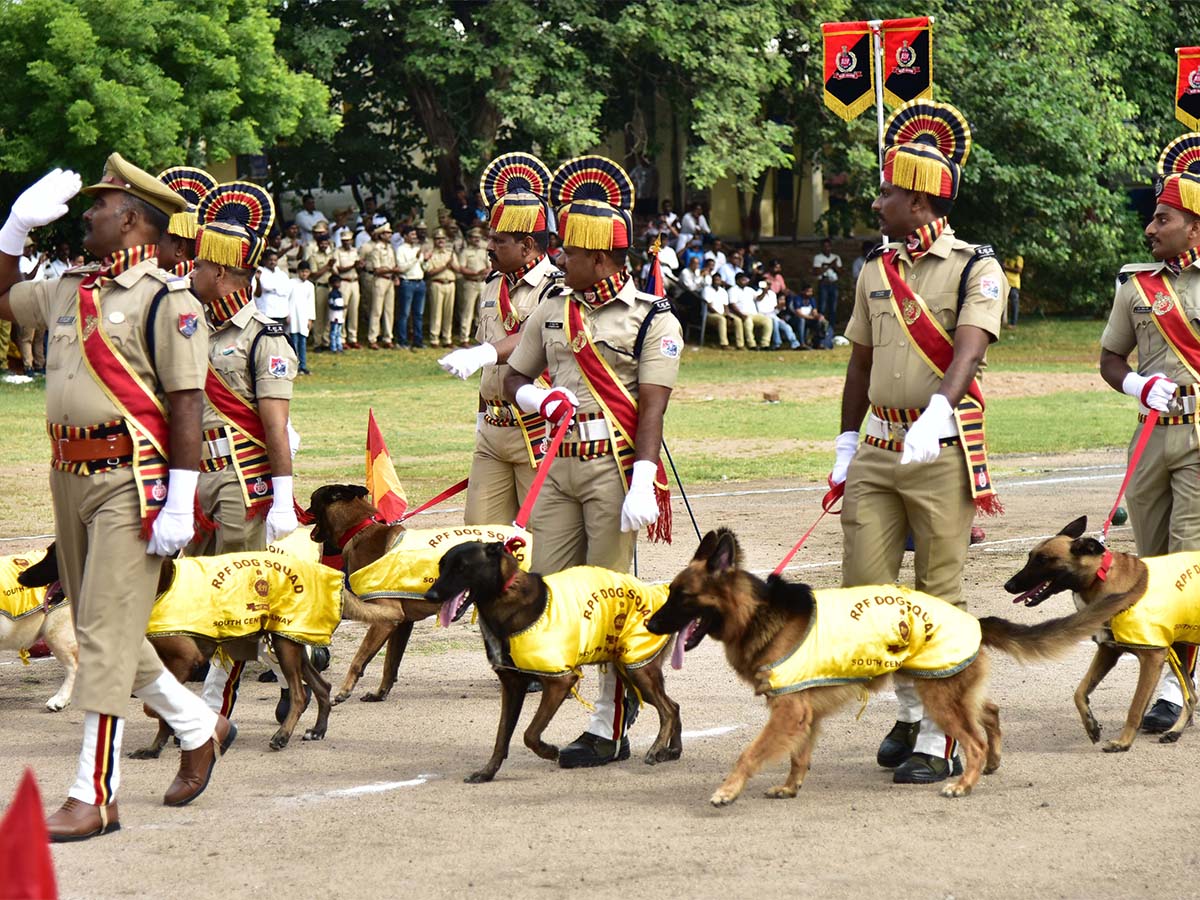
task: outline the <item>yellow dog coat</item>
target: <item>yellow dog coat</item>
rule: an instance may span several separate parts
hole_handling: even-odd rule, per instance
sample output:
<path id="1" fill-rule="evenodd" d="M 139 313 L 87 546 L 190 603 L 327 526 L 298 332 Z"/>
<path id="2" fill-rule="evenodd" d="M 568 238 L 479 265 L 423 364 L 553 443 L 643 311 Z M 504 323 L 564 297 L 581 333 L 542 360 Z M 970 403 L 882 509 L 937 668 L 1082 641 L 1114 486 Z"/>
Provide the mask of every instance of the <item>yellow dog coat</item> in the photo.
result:
<path id="1" fill-rule="evenodd" d="M 928 594 L 896 586 L 861 586 L 857 587 L 815 591 L 814 610 L 803 638 L 787 656 L 765 667 L 769 694 L 784 694 L 819 686 L 864 682 L 881 675 L 898 672 L 921 678 L 946 678 L 962 670 L 976 658 L 982 640 L 978 619 L 946 602 Z"/>
<path id="2" fill-rule="evenodd" d="M 350 588 L 360 599 L 369 600 L 384 598 L 421 599 L 439 577 L 439 563 L 443 555 L 453 547 L 471 541 L 502 542 L 519 535 L 526 543 L 525 547 L 516 548 L 512 554 L 522 569 L 528 571 L 532 547 L 532 535 L 516 526 L 484 525 L 437 529 L 410 529 L 401 533 L 398 542 L 377 560 L 353 573 L 349 579 Z"/>
<path id="3" fill-rule="evenodd" d="M 1165 648 L 1176 642 L 1200 645 L 1200 551 L 1141 559 L 1148 569 L 1148 580 L 1145 593 L 1135 604 L 1112 618 L 1108 624 L 1115 642 L 1131 646 Z"/>
<path id="4" fill-rule="evenodd" d="M 541 617 L 527 628 L 509 637 L 509 651 L 514 668 L 535 674 L 562 674 L 585 665 L 610 662 L 634 669 L 654 658 L 668 642 L 670 635 L 654 635 L 646 630 L 645 621 L 667 601 L 669 584 L 649 585 L 630 575 L 597 567 L 579 566 L 543 577 L 547 592 L 546 608 Z"/>
<path id="5" fill-rule="evenodd" d="M 280 634 L 297 642 L 313 646 L 327 646 L 342 617 L 342 574 L 334 569 L 277 552 L 265 551 L 179 559 L 174 560 L 174 577 L 169 587 L 156 601 L 147 630 L 147 636 L 200 635 L 221 642 L 267 632 Z"/>
<path id="6" fill-rule="evenodd" d="M 40 561 L 45 556 L 44 551 L 37 551 L 33 553 L 0 557 L 0 616 L 15 620 L 42 609 L 46 591 L 45 587 L 27 588 L 18 583 L 17 578 L 21 572 Z M 54 605 L 62 602 L 61 598 Z"/>

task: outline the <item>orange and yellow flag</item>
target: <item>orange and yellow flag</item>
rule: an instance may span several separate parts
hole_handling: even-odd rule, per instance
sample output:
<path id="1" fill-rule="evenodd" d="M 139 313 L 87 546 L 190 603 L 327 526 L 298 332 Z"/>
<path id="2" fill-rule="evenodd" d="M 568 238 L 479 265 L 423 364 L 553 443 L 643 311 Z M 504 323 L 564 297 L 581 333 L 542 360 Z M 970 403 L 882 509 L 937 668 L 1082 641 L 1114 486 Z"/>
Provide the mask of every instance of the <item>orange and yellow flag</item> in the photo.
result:
<path id="1" fill-rule="evenodd" d="M 406 511 L 408 504 L 406 495 L 400 483 L 382 434 L 373 415 L 373 410 L 369 410 L 369 415 L 366 448 L 366 486 L 370 493 L 372 502 L 379 511 L 382 518 L 389 523 L 397 521 Z"/>

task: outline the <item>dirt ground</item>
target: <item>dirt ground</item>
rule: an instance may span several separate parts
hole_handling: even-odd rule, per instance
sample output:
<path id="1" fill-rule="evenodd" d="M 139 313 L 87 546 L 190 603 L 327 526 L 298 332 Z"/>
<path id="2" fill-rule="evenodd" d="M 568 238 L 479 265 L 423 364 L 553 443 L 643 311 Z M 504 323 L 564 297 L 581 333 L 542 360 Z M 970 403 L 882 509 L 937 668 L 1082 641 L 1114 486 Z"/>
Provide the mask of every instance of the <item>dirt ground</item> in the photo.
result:
<path id="1" fill-rule="evenodd" d="M 634 758 L 601 769 L 564 772 L 532 755 L 517 739 L 495 783 L 472 787 L 461 780 L 489 756 L 498 715 L 498 689 L 475 635 L 462 623 L 446 633 L 420 623 L 397 689 L 383 705 L 350 701 L 334 709 L 327 741 L 269 751 L 277 687 L 247 679 L 237 711 L 241 734 L 202 799 L 181 810 L 159 805 L 177 761 L 173 751 L 155 762 L 124 761 L 120 796 L 122 831 L 109 837 L 53 849 L 62 896 L 88 898 L 162 895 L 384 897 L 521 896 L 554 898 L 626 890 L 654 897 L 1000 897 L 1194 896 L 1200 819 L 1186 775 L 1195 769 L 1200 733 L 1192 729 L 1174 746 L 1141 736 L 1129 754 L 1107 755 L 1087 741 L 1070 699 L 1092 653 L 1084 643 L 1059 663 L 1024 667 L 994 656 L 992 697 L 1000 704 L 1005 733 L 1003 766 L 965 800 L 945 800 L 934 787 L 896 786 L 874 762 L 875 748 L 895 717 L 887 696 L 873 700 L 859 720 L 849 708 L 829 721 L 804 788 L 794 801 L 766 800 L 761 793 L 787 770 L 783 761 L 757 777 L 734 806 L 717 811 L 706 800 L 765 718 L 764 705 L 730 674 L 719 645 L 706 640 L 667 681 L 683 711 L 684 758 L 651 769 L 639 759 L 655 732 L 654 712 L 646 709 L 633 731 Z M 966 579 L 971 610 L 1027 621 L 1067 612 L 1071 601 L 1060 595 L 1036 610 L 1013 607 L 999 585 L 1019 567 L 1031 543 L 1084 512 L 1098 528 L 1120 482 L 1122 453 L 1077 457 L 1002 458 L 996 464 L 1007 516 L 984 524 L 987 540 L 972 549 Z M 0 661 L 0 797 L 9 797 L 25 764 L 35 768 L 48 810 L 59 804 L 73 772 L 83 714 L 74 708 L 52 715 L 41 708 L 62 675 L 53 660 L 24 668 L 8 653 Z M 728 524 L 741 535 L 751 567 L 767 572 L 817 515 L 820 487 L 762 483 L 696 490 L 691 499 L 702 529 Z M 790 571 L 819 587 L 837 584 L 841 530 L 829 520 L 820 526 Z M 1124 717 L 1134 686 L 1135 664 L 1127 657 L 1094 696 L 1094 709 L 1110 736 Z M 641 574 L 652 579 L 671 577 L 695 547 L 686 513 L 677 505 L 675 546 L 642 548 Z M 583 728 L 586 712 L 569 700 L 549 729 L 548 740 L 566 744 Z M 363 628 L 349 623 L 334 638 L 333 680 L 342 676 Z M 149 739 L 154 727 L 131 701 L 124 748 L 129 751 Z M 1128 527 L 1113 529 L 1114 547 L 1131 550 Z M 378 662 L 360 685 L 358 696 L 377 682 Z M 582 693 L 594 691 L 595 675 L 587 676 Z"/>

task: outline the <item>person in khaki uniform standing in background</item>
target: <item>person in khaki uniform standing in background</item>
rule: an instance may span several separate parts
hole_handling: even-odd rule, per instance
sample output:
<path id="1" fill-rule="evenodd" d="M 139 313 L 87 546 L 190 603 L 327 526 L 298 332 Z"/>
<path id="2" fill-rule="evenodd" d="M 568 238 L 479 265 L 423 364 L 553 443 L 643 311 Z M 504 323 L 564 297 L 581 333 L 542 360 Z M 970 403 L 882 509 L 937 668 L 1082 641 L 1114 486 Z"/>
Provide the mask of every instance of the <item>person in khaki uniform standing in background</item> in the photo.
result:
<path id="1" fill-rule="evenodd" d="M 157 257 L 160 268 L 178 277 L 183 277 L 192 273 L 197 229 L 196 211 L 200 202 L 217 184 L 216 180 L 205 171 L 192 167 L 176 166 L 159 173 L 158 180 L 185 199 L 188 207 L 182 212 L 173 214 L 170 218 L 167 230 L 158 246 Z"/>
<path id="2" fill-rule="evenodd" d="M 520 340 L 522 325 L 539 303 L 561 284 L 561 275 L 545 255 L 555 218 L 547 203 L 551 172 L 540 160 L 527 153 L 510 153 L 497 158 L 487 165 L 481 178 L 481 190 L 489 205 L 491 234 L 484 264 L 490 257 L 496 270 L 483 287 L 476 334 L 479 345 L 455 351 L 438 360 L 443 369 L 465 380 L 482 368 L 474 455 L 468 482 L 465 523 L 469 525 L 513 522 L 536 474 L 529 440 L 518 410 L 504 399 L 504 381 L 510 369 L 504 364 Z"/>
<path id="3" fill-rule="evenodd" d="M 841 427 L 831 484 L 845 483 L 843 585 L 889 584 L 897 581 L 908 532 L 915 545 L 915 587 L 963 608 L 962 575 L 974 515 L 1001 511 L 990 481 L 983 442 L 983 398 L 978 383 L 987 347 L 1001 332 L 1006 280 L 991 248 L 959 241 L 947 221 L 970 148 L 970 130 L 954 106 L 916 99 L 894 111 L 886 129 L 883 177 L 874 206 L 883 234 L 903 237 L 878 249 L 865 264 L 857 284 L 855 304 L 845 335 L 853 343 L 842 398 Z M 878 750 L 877 762 L 894 770 L 895 783 L 928 783 L 943 780 L 960 766 L 952 742 L 924 712 L 911 680 L 896 678 L 899 719 Z M 867 417 L 865 445 L 858 447 L 858 428 Z"/>
<path id="4" fill-rule="evenodd" d="M 131 692 L 172 726 L 182 747 L 179 771 L 164 797 L 165 805 L 187 805 L 205 790 L 217 759 L 236 737 L 236 730 L 169 674 L 144 634 L 156 596 L 162 556 L 172 556 L 192 538 L 207 340 L 202 308 L 183 282 L 160 271 L 154 254 L 171 215 L 187 208 L 183 198 L 115 153 L 109 157 L 101 182 L 84 189 L 95 201 L 84 214 L 85 248 L 102 263 L 70 271 L 57 280 L 19 283 L 18 260 L 28 230 L 60 219 L 81 184 L 75 172 L 54 170 L 18 197 L 0 233 L 0 318 L 50 330 L 46 391 L 52 462 L 50 478 L 60 579 L 72 602 L 80 662 L 72 702 L 84 711 L 84 737 L 76 777 L 64 805 L 46 820 L 52 841 L 84 840 L 120 829 L 117 803 L 123 726 Z"/>
<path id="5" fill-rule="evenodd" d="M 374 229 L 371 242 L 363 247 L 361 253 L 365 272 L 371 283 L 371 304 L 368 325 L 368 347 L 373 350 L 380 349 L 379 339 L 382 335 L 382 346 L 388 349 L 391 345 L 392 326 L 395 292 L 396 255 L 391 243 L 392 228 L 385 222 Z"/>
<path id="6" fill-rule="evenodd" d="M 250 278 L 264 256 L 275 215 L 270 195 L 253 183 L 235 182 L 214 187 L 199 204 L 196 266 L 191 279 L 192 292 L 203 302 L 210 330 L 199 485 L 199 510 L 206 519 L 185 555 L 206 556 L 260 550 L 299 527 L 295 511 L 288 411 L 298 364 L 285 327 L 260 311 L 250 296 Z M 216 657 L 212 659 L 202 695 L 210 708 L 231 719 L 244 662 L 237 661 L 227 670 Z"/>
<path id="7" fill-rule="evenodd" d="M 584 563 L 627 573 L 631 566 L 637 532 L 650 525 L 650 538 L 670 540 L 669 494 L 659 457 L 663 417 L 676 379 L 683 342 L 680 326 L 667 300 L 638 292 L 626 264 L 632 234 L 633 184 L 620 165 L 599 156 L 572 159 L 558 168 L 551 181 L 551 200 L 560 206 L 565 288 L 550 292 L 526 322 L 505 379 L 505 398 L 527 413 L 538 412 L 554 425 L 571 416 L 575 420 L 537 499 L 530 524 L 533 535 L 533 571 L 546 574 Z M 629 758 L 629 743 L 624 731 L 632 711 L 612 668 L 601 678 L 600 695 L 586 731 L 558 754 L 560 766 L 567 768 L 595 766 Z M 547 368 L 553 389 L 539 388 L 533 381 Z"/>
<path id="8" fill-rule="evenodd" d="M 316 319 L 312 332 L 314 348 L 318 350 L 329 349 L 328 301 L 330 288 L 329 279 L 337 262 L 328 227 L 324 222 L 319 222 L 313 227 L 313 242 L 305 251 L 312 270 L 311 279 L 314 284 L 316 311 Z"/>
<path id="9" fill-rule="evenodd" d="M 344 227 L 339 236 L 339 246 L 335 252 L 335 264 L 334 271 L 341 277 L 341 293 L 346 304 L 345 317 L 346 349 L 360 349 L 357 339 L 360 299 L 360 269 L 362 265 L 358 252 L 353 245 L 353 230 Z"/>
<path id="10" fill-rule="evenodd" d="M 1144 422 L 1151 408 L 1161 415 L 1130 478 L 1127 506 L 1139 557 L 1200 550 L 1200 443 L 1197 438 L 1196 411 L 1198 387 L 1194 373 L 1200 365 L 1200 340 L 1194 327 L 1200 313 L 1200 134 L 1190 132 L 1170 143 L 1160 156 L 1156 209 L 1145 231 L 1154 263 L 1131 264 L 1121 268 L 1111 315 L 1101 337 L 1100 372 L 1107 384 L 1139 401 L 1139 422 Z M 1183 695 L 1177 675 L 1168 670 L 1159 697 L 1142 720 L 1142 731 L 1159 734 L 1171 728 L 1183 712 Z M 1176 644 L 1173 648 L 1186 672 L 1194 679 L 1197 651 L 1196 645 Z M 1136 348 L 1138 371 L 1131 370 L 1127 359 Z M 1130 454 L 1140 435 L 1140 425 L 1131 439 Z"/>
<path id="11" fill-rule="evenodd" d="M 490 259 L 482 228 L 473 227 L 468 231 L 466 246 L 458 253 L 458 282 L 456 286 L 455 315 L 455 328 L 460 347 L 469 347 L 482 288 L 490 269 Z"/>
<path id="12" fill-rule="evenodd" d="M 434 234 L 434 248 L 431 256 L 423 265 L 428 284 L 430 311 L 430 346 L 436 348 L 443 346 L 453 347 L 452 335 L 454 315 L 456 275 L 457 265 L 454 252 L 450 245 L 445 230 L 439 227 Z"/>

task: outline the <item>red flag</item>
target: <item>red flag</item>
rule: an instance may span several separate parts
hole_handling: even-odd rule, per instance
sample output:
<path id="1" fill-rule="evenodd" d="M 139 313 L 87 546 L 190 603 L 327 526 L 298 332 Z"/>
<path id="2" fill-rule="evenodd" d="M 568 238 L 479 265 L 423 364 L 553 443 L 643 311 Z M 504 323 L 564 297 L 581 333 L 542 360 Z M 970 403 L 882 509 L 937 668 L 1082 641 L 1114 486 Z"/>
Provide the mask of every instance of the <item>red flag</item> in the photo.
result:
<path id="1" fill-rule="evenodd" d="M 932 26 L 927 16 L 901 19 L 885 20 L 882 27 L 882 76 L 884 80 L 884 99 L 889 106 L 898 106 L 920 97 L 932 97 Z"/>
<path id="2" fill-rule="evenodd" d="M 373 505 L 378 509 L 384 520 L 390 523 L 399 520 L 407 508 L 408 504 L 407 498 L 398 478 L 384 439 L 373 414 L 373 410 L 369 410 L 369 416 L 366 449 L 366 485 L 370 493 Z"/>
<path id="3" fill-rule="evenodd" d="M 854 119 L 873 104 L 874 96 L 873 76 L 874 66 L 871 30 L 866 21 L 822 24 L 824 72 L 824 103 L 837 115 L 847 121 Z"/>
<path id="4" fill-rule="evenodd" d="M 43 810 L 35 778 L 31 769 L 27 767 L 11 804 L 0 825 L 0 900 L 41 900 L 58 897 Z"/>
<path id="5" fill-rule="evenodd" d="M 1200 125 L 1200 47 L 1176 48 L 1177 58 L 1177 77 L 1175 99 L 1175 117 L 1194 132 Z"/>
<path id="6" fill-rule="evenodd" d="M 658 254 L 661 247 L 661 235 L 655 238 L 655 242 L 650 249 L 652 261 L 648 277 L 644 288 L 645 292 L 661 298 L 665 296 L 665 286 Z"/>

